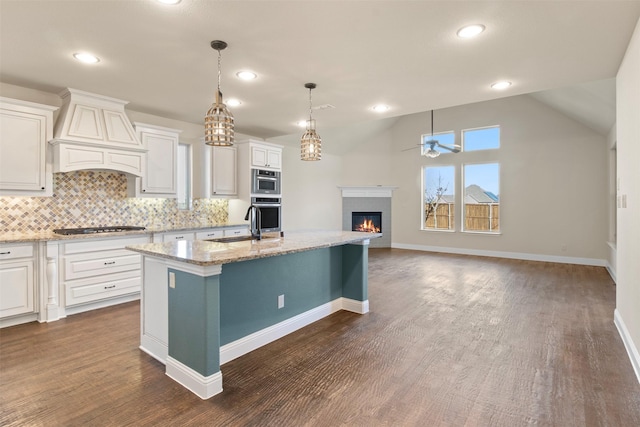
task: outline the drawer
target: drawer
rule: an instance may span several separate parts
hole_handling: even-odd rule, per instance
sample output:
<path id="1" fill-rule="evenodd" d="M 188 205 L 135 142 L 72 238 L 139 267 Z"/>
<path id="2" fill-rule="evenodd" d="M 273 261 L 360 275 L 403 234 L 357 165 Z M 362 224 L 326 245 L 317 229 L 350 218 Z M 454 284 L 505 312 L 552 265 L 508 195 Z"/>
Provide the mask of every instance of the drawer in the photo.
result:
<path id="1" fill-rule="evenodd" d="M 237 228 L 225 229 L 224 232 L 224 236 L 222 237 L 238 236 L 249 235 L 249 231 L 248 227 L 246 228 Z"/>
<path id="2" fill-rule="evenodd" d="M 62 253 L 67 254 L 85 254 L 89 252 L 96 252 L 110 250 L 122 249 L 126 246 L 131 245 L 149 243 L 150 241 L 149 236 L 140 236 L 136 237 L 109 238 L 92 240 L 85 240 L 78 242 L 67 242 L 63 244 L 63 249 Z"/>
<path id="3" fill-rule="evenodd" d="M 169 242 L 183 240 L 193 240 L 194 238 L 194 233 L 187 232 L 185 233 L 168 233 L 163 235 L 163 242 Z"/>
<path id="4" fill-rule="evenodd" d="M 139 292 L 141 288 L 141 278 L 139 272 L 129 272 L 111 275 L 108 277 L 99 277 L 68 282 L 64 283 L 65 291 L 65 302 L 68 307 L 77 304 L 87 303 L 103 299 Z"/>
<path id="5" fill-rule="evenodd" d="M 0 260 L 5 260 L 21 258 L 28 258 L 33 257 L 34 253 L 34 248 L 32 244 L 28 244 L 26 245 L 4 245 L 0 246 Z"/>
<path id="6" fill-rule="evenodd" d="M 198 232 L 196 234 L 196 240 L 203 240 L 215 238 L 220 238 L 224 236 L 224 232 L 221 228 L 216 230 L 209 230 Z"/>
<path id="7" fill-rule="evenodd" d="M 65 257 L 64 266 L 64 280 L 69 280 L 133 270 L 140 270 L 141 266 L 141 259 L 140 255 L 127 250 L 123 250 L 107 251 L 84 255 L 74 255 Z"/>

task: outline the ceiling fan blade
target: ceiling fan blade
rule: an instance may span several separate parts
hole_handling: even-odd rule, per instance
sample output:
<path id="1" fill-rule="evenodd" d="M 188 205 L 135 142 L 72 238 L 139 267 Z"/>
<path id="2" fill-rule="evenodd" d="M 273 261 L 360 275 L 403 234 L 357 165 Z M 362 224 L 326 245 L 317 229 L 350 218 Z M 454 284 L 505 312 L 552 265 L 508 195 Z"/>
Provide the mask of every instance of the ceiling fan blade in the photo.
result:
<path id="1" fill-rule="evenodd" d="M 450 145 L 442 144 L 436 141 L 436 144 L 437 146 L 450 151 L 454 153 L 456 153 L 460 152 L 461 148 L 459 145 Z"/>
<path id="2" fill-rule="evenodd" d="M 402 152 L 407 151 L 413 150 L 421 147 L 423 145 L 421 144 L 417 144 L 416 146 L 408 148 L 401 150 Z"/>

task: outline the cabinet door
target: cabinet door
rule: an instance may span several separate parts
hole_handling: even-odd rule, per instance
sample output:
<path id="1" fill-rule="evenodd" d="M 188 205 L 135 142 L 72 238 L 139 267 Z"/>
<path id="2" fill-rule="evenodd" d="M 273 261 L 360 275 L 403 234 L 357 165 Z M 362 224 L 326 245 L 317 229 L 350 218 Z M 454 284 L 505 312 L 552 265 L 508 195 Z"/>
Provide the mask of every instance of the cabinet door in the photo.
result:
<path id="1" fill-rule="evenodd" d="M 214 147 L 212 151 L 212 192 L 211 196 L 230 195 L 237 195 L 236 180 L 237 151 L 235 147 Z"/>
<path id="2" fill-rule="evenodd" d="M 267 165 L 265 166 L 275 169 L 281 169 L 281 151 L 279 150 L 275 150 L 269 149 L 267 152 Z"/>
<path id="3" fill-rule="evenodd" d="M 0 190 L 45 191 L 45 161 L 47 130 L 47 123 L 46 116 L 10 110 L 3 107 L 0 111 Z"/>
<path id="4" fill-rule="evenodd" d="M 267 150 L 265 147 L 257 146 L 251 146 L 251 162 L 252 166 L 257 167 L 263 167 L 267 166 L 268 159 L 267 154 Z"/>
<path id="5" fill-rule="evenodd" d="M 173 135 L 162 135 L 143 131 L 141 134 L 142 143 L 148 150 L 146 158 L 146 169 L 141 181 L 141 191 L 145 194 L 177 195 L 177 159 L 178 137 Z"/>
<path id="6" fill-rule="evenodd" d="M 10 316 L 34 312 L 34 264 L 33 260 L 24 260 L 20 261 L 8 262 L 0 264 L 0 317 Z"/>

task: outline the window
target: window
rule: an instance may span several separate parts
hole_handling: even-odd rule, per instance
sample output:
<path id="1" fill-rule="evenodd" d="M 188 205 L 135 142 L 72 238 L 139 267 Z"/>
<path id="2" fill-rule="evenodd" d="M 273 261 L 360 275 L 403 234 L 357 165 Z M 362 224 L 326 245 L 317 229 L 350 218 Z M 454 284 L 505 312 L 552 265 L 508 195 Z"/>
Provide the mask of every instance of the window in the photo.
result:
<path id="1" fill-rule="evenodd" d="M 178 147 L 177 168 L 177 201 L 178 209 L 188 210 L 191 209 L 191 147 L 189 144 L 179 143 Z"/>
<path id="2" fill-rule="evenodd" d="M 422 135 L 422 148 L 421 146 L 422 155 L 425 155 L 425 152 L 431 147 L 426 141 L 436 140 L 440 143 L 446 145 L 455 145 L 455 133 L 451 131 L 451 132 L 434 133 L 433 135 L 429 134 Z M 452 152 L 434 145 L 433 149 L 441 153 L 450 153 Z"/>
<path id="3" fill-rule="evenodd" d="M 484 164 L 470 164 L 464 165 L 463 172 L 464 185 L 463 214 L 463 231 L 475 232 L 498 233 L 500 230 L 500 206 L 499 163 L 486 163 Z"/>
<path id="4" fill-rule="evenodd" d="M 462 131 L 463 151 L 472 151 L 492 149 L 496 149 L 500 147 L 500 127 L 497 126 L 483 128 L 471 129 Z"/>
<path id="5" fill-rule="evenodd" d="M 427 230 L 454 230 L 455 194 L 455 166 L 441 166 L 437 167 L 423 167 L 423 204 L 422 229 Z"/>

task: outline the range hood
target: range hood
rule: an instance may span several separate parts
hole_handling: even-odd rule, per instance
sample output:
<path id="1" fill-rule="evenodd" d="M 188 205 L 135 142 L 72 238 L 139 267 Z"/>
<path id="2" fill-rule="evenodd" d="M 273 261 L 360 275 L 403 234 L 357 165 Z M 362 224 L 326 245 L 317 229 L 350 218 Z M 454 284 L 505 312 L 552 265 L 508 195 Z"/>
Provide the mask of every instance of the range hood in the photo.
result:
<path id="1" fill-rule="evenodd" d="M 132 125 L 125 113 L 124 106 L 129 102 L 117 99 L 69 88 L 60 93 L 64 103 L 54 129 L 54 137 L 50 142 L 53 152 L 53 172 L 103 169 L 112 170 L 142 177 L 147 151 L 137 137 Z"/>

